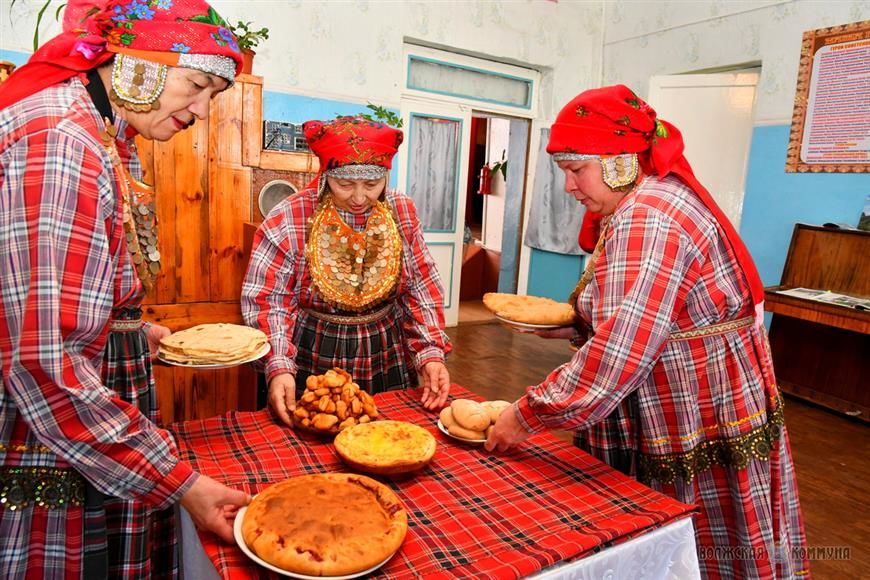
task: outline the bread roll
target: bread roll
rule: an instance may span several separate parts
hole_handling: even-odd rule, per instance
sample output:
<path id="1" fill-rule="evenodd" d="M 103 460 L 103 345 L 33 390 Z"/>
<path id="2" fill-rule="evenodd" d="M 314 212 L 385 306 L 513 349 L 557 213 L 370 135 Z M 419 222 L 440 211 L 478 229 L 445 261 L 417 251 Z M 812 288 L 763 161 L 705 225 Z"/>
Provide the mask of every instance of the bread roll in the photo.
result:
<path id="1" fill-rule="evenodd" d="M 452 415 L 457 424 L 466 429 L 482 433 L 491 423 L 490 415 L 486 409 L 478 402 L 466 399 L 456 399 L 451 403 Z"/>
<path id="2" fill-rule="evenodd" d="M 442 424 L 445 428 L 449 428 L 455 422 L 452 415 L 451 407 L 448 406 L 442 409 L 439 416 L 440 420 Z"/>
<path id="3" fill-rule="evenodd" d="M 476 440 L 486 439 L 483 431 L 471 430 L 463 428 L 462 426 L 455 422 L 450 426 L 448 427 L 448 431 L 451 435 L 465 439 Z"/>
<path id="4" fill-rule="evenodd" d="M 495 400 L 493 401 L 487 401 L 482 403 L 482 405 L 489 413 L 491 422 L 494 424 L 502 412 L 512 404 L 507 401 L 501 400 Z"/>

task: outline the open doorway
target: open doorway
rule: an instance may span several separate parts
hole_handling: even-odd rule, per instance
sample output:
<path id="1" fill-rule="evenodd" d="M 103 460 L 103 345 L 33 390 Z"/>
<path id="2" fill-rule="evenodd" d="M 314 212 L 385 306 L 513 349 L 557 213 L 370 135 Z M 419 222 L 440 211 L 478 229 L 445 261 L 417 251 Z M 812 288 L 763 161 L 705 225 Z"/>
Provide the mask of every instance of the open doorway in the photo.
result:
<path id="1" fill-rule="evenodd" d="M 487 292 L 517 292 L 518 259 L 530 121 L 476 111 L 472 113 L 465 201 L 465 217 L 460 288 L 459 323 L 483 323 L 496 321 L 494 317 L 482 304 L 482 296 Z"/>

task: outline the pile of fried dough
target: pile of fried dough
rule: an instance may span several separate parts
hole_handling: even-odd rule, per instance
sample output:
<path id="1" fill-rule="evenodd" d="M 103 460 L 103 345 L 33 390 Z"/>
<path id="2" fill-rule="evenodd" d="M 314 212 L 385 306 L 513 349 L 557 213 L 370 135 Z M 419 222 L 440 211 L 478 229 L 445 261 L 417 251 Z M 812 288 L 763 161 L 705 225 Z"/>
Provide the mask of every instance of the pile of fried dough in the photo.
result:
<path id="1" fill-rule="evenodd" d="M 250 359 L 263 349 L 267 342 L 267 336 L 261 331 L 247 326 L 225 323 L 216 323 L 212 324 L 201 324 L 172 334 L 160 340 L 159 356 L 166 360 L 190 365 L 205 364 L 230 364 Z"/>
<path id="2" fill-rule="evenodd" d="M 378 413 L 374 400 L 370 394 L 362 390 L 359 385 L 353 382 L 350 374 L 340 368 L 334 368 L 321 375 L 311 375 L 306 380 L 306 390 L 298 400 L 293 416 L 295 425 L 304 429 L 325 434 L 335 434 L 344 429 L 362 423 L 366 423 L 376 418 Z"/>
<path id="3" fill-rule="evenodd" d="M 529 324 L 567 326 L 573 324 L 575 319 L 574 309 L 569 304 L 542 297 L 490 292 L 483 295 L 483 303 L 488 309 L 501 318 L 511 321 Z"/>

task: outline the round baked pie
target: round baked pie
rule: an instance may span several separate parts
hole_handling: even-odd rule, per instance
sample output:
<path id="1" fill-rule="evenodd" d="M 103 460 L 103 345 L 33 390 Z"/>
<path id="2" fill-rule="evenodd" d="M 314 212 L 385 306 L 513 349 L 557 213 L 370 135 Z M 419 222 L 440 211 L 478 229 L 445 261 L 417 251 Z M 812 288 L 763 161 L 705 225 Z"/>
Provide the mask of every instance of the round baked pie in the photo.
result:
<path id="1" fill-rule="evenodd" d="M 380 421 L 356 425 L 340 432 L 334 441 L 336 450 L 343 460 L 352 468 L 374 474 L 394 474 L 405 473 L 419 469 L 429 463 L 436 451 L 436 440 L 426 429 L 410 423 L 398 421 Z"/>
<path id="2" fill-rule="evenodd" d="M 249 549 L 265 562 L 292 573 L 316 576 L 336 576 L 353 574 L 373 568 L 386 560 L 400 548 L 407 531 L 407 513 L 395 493 L 384 485 L 363 475 L 337 473 L 299 476 L 273 485 L 255 497 L 247 508 L 242 525 L 242 534 Z"/>

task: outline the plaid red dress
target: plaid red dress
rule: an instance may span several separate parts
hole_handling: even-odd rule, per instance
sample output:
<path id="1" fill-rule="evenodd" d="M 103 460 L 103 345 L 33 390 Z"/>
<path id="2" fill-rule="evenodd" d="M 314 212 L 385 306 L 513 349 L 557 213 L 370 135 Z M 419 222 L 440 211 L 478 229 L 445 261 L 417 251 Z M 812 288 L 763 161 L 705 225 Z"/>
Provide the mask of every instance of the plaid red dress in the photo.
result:
<path id="1" fill-rule="evenodd" d="M 262 329 L 270 338 L 271 352 L 265 363 L 266 380 L 279 373 L 288 372 L 297 375 L 297 387 L 304 387 L 304 378 L 336 366 L 346 369 L 362 387 L 372 393 L 416 386 L 416 371 L 429 361 L 443 361 L 450 348 L 449 340 L 444 332 L 443 291 L 438 273 L 423 239 L 421 227 L 411 199 L 397 192 L 387 191 L 386 199 L 393 212 L 403 240 L 402 269 L 394 300 L 387 305 L 385 315 L 365 324 L 344 324 L 317 318 L 316 313 L 342 314 L 326 302 L 317 291 L 312 281 L 304 251 L 309 219 L 314 215 L 318 202 L 316 189 L 307 189 L 290 197 L 275 208 L 255 235 L 252 253 L 241 295 L 241 310 L 247 324 Z M 340 217 L 358 232 L 365 227 L 368 215 L 339 211 Z M 385 307 L 380 304 L 371 310 L 378 311 Z"/>
<path id="2" fill-rule="evenodd" d="M 153 381 L 141 331 L 108 337 L 111 317 L 134 317 L 143 293 L 125 246 L 119 190 L 109 156 L 99 140 L 103 124 L 80 80 L 74 77 L 0 110 L 0 290 L 0 509 L 0 578 L 51 578 L 146 577 L 154 573 L 148 541 L 151 532 L 149 510 L 171 507 L 195 480 L 191 466 L 179 460 L 171 436 L 148 420 L 155 415 Z M 139 173 L 131 141 L 117 140 L 118 152 L 135 176 Z"/>
<path id="3" fill-rule="evenodd" d="M 809 574 L 794 469 L 782 413 L 782 399 L 777 388 L 763 325 L 755 321 L 750 290 L 717 221 L 696 195 L 676 177 L 646 178 L 637 191 L 623 199 L 606 229 L 604 248 L 594 266 L 594 278 L 576 300 L 578 312 L 595 328 L 595 335 L 567 362 L 517 403 L 520 418 L 528 430 L 563 429 L 577 430 L 585 448 L 659 491 L 702 509 L 695 521 L 701 568 L 707 578 L 806 578 Z M 708 332 L 704 328 L 739 320 L 743 322 Z"/>

